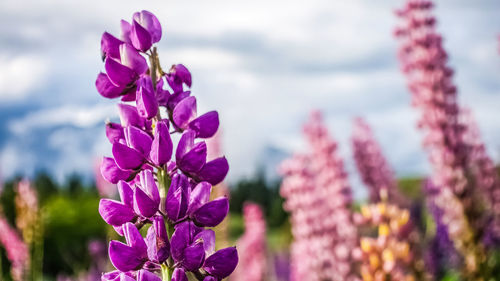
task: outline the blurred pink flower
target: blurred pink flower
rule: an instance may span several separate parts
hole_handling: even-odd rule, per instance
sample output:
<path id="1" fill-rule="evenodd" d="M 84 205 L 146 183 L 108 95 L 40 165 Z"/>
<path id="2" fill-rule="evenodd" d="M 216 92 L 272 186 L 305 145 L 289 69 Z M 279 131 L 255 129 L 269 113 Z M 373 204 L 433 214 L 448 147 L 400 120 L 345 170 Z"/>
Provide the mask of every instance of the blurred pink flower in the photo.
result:
<path id="1" fill-rule="evenodd" d="M 29 254 L 27 245 L 23 242 L 18 233 L 9 225 L 7 221 L 3 215 L 0 215 L 0 242 L 3 246 L 6 251 L 7 257 L 11 264 L 11 273 L 13 280 L 17 281 L 21 281 L 25 280 L 27 271 L 29 266 Z"/>
<path id="2" fill-rule="evenodd" d="M 237 247 L 239 251 L 239 263 L 231 278 L 232 280 L 241 281 L 262 281 L 267 279 L 266 276 L 268 272 L 267 267 L 266 238 L 266 224 L 261 207 L 257 204 L 248 202 L 244 206 L 243 212 L 245 228 L 245 232 L 238 242 Z"/>
<path id="3" fill-rule="evenodd" d="M 394 174 L 389 164 L 383 155 L 381 147 L 377 142 L 370 127 L 360 116 L 354 120 L 354 127 L 351 139 L 355 162 L 363 183 L 369 187 L 370 201 L 375 203 L 381 201 L 381 193 L 385 193 L 388 197 L 387 200 L 400 206 L 407 206 L 408 202 L 399 191 Z"/>
<path id="4" fill-rule="evenodd" d="M 481 253 L 474 240 L 474 234 L 470 226 L 470 222 L 466 216 L 466 208 L 472 206 L 471 196 L 463 196 L 472 192 L 467 180 L 467 164 L 468 148 L 464 140 L 464 128 L 459 119 L 460 112 L 457 97 L 457 90 L 452 80 L 453 70 L 446 65 L 448 56 L 442 45 L 442 37 L 436 30 L 435 26 L 436 20 L 432 13 L 433 2 L 425 0 L 408 0 L 403 8 L 395 13 L 401 18 L 401 26 L 396 29 L 395 34 L 400 40 L 399 55 L 403 71 L 407 78 L 409 88 L 411 92 L 413 106 L 419 109 L 421 114 L 418 123 L 418 127 L 424 130 L 425 134 L 423 143 L 428 152 L 433 169 L 432 182 L 443 189 L 435 197 L 435 203 L 443 212 L 442 220 L 448 227 L 449 234 L 457 248 L 466 259 L 466 270 L 473 275 L 477 271 Z"/>
<path id="5" fill-rule="evenodd" d="M 305 155 L 297 155 L 283 163 L 281 167 L 281 172 L 284 176 L 281 188 L 281 194 L 286 200 L 284 207 L 291 213 L 292 232 L 294 239 L 291 247 L 292 273 L 291 280 L 358 280 L 354 273 L 353 262 L 351 254 L 357 243 L 357 231 L 352 221 L 351 206 L 351 192 L 342 160 L 337 154 L 337 143 L 330 137 L 319 112 L 313 112 L 310 119 L 304 127 L 304 132 L 310 148 L 311 152 Z"/>

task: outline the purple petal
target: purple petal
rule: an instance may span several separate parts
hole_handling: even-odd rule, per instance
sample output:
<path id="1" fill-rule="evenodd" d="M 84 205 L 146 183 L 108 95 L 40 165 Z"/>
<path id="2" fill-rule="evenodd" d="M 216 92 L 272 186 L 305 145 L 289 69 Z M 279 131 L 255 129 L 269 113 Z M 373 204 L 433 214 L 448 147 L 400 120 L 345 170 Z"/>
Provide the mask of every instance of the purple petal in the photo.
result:
<path id="1" fill-rule="evenodd" d="M 103 177 L 105 179 L 109 182 L 115 184 L 119 182 L 121 180 L 125 180 L 129 179 L 132 175 L 133 173 L 129 171 L 123 170 L 118 167 L 114 159 L 109 157 L 103 157 L 103 158 L 100 169 Z"/>
<path id="2" fill-rule="evenodd" d="M 194 145 L 192 149 L 182 156 L 182 158 L 177 160 L 177 164 L 181 170 L 190 173 L 195 173 L 199 171 L 204 166 L 206 162 L 207 152 L 207 147 L 205 142 L 199 142 Z"/>
<path id="3" fill-rule="evenodd" d="M 144 127 L 144 119 L 141 118 L 138 113 L 136 107 L 127 104 L 120 103 L 118 106 L 119 114 L 122 126 L 125 127 L 132 126 L 139 127 Z"/>
<path id="4" fill-rule="evenodd" d="M 122 203 L 128 206 L 132 209 L 133 207 L 133 191 L 129 184 L 127 182 L 123 181 L 119 181 L 117 186 L 120 198 Z"/>
<path id="5" fill-rule="evenodd" d="M 117 86 L 112 83 L 107 74 L 101 72 L 98 75 L 95 83 L 97 90 L 103 97 L 108 98 L 110 99 L 119 97 L 124 91 L 125 87 L 126 86 Z"/>
<path id="6" fill-rule="evenodd" d="M 238 256 L 237 251 L 235 247 L 231 247 L 223 249 L 218 251 L 206 259 L 202 268 L 210 274 L 220 279 L 226 278 L 228 276 L 233 272 L 236 267 L 238 263 Z"/>
<path id="7" fill-rule="evenodd" d="M 139 79 L 138 84 L 138 88 L 136 100 L 137 105 L 137 109 L 140 116 L 150 119 L 156 116 L 158 111 L 158 103 L 156 98 L 156 94 L 153 89 L 153 85 L 150 76 L 144 76 Z"/>
<path id="8" fill-rule="evenodd" d="M 209 201 L 212 186 L 207 182 L 201 182 L 192 190 L 189 203 L 189 207 L 187 213 L 189 215 L 193 214 L 193 212 L 200 208 L 203 205 Z"/>
<path id="9" fill-rule="evenodd" d="M 129 126 L 124 130 L 125 134 L 125 138 L 127 146 L 136 150 L 143 154 L 144 158 L 148 157 L 150 152 L 153 139 L 150 135 L 141 129 L 133 126 Z"/>
<path id="10" fill-rule="evenodd" d="M 125 128 L 125 138 L 128 146 L 142 153 L 145 158 L 149 155 L 151 149 L 152 141 L 153 141 L 150 135 L 145 132 L 144 131 L 133 126 L 129 126 Z"/>
<path id="11" fill-rule="evenodd" d="M 120 46 L 123 42 L 107 32 L 104 32 L 101 38 L 101 52 L 104 60 L 105 57 L 110 57 L 116 59 L 120 59 L 120 53 L 119 48 Z"/>
<path id="12" fill-rule="evenodd" d="M 191 96 L 184 99 L 177 104 L 173 111 L 173 116 L 172 120 L 177 127 L 185 130 L 188 126 L 189 122 L 196 118 L 197 113 L 197 109 L 196 98 Z"/>
<path id="13" fill-rule="evenodd" d="M 209 275 L 207 276 L 202 280 L 205 281 L 219 281 L 214 277 Z"/>
<path id="14" fill-rule="evenodd" d="M 185 154 L 191 150 L 194 145 L 195 133 L 194 131 L 188 130 L 183 133 L 179 141 L 176 151 L 176 160 L 179 161 Z"/>
<path id="15" fill-rule="evenodd" d="M 204 249 L 203 244 L 202 242 L 198 242 L 185 248 L 184 253 L 184 259 L 182 262 L 183 267 L 189 271 L 193 271 L 196 270 L 201 267 L 205 258 L 205 253 Z"/>
<path id="16" fill-rule="evenodd" d="M 191 225 L 187 222 L 184 222 L 177 225 L 173 234 L 170 241 L 171 245 L 171 255 L 175 262 L 181 262 L 184 258 L 184 249 L 189 245 L 190 241 L 190 229 Z"/>
<path id="17" fill-rule="evenodd" d="M 159 206 L 159 202 L 156 202 L 144 192 L 142 188 L 138 187 L 137 186 L 134 190 L 134 210 L 138 213 L 145 217 L 151 217 L 157 213 Z"/>
<path id="18" fill-rule="evenodd" d="M 191 92 L 189 91 L 185 91 L 183 92 L 175 93 L 169 96 L 167 103 L 167 109 L 171 111 L 176 107 L 179 102 L 186 98 L 190 96 Z"/>
<path id="19" fill-rule="evenodd" d="M 116 163 L 121 169 L 128 170 L 133 170 L 139 168 L 143 164 L 144 158 L 140 152 L 125 145 L 117 142 L 115 142 L 112 147 L 112 153 L 115 159 Z"/>
<path id="20" fill-rule="evenodd" d="M 162 281 L 160 277 L 149 271 L 143 269 L 137 272 L 137 281 Z"/>
<path id="21" fill-rule="evenodd" d="M 106 135 L 110 143 L 119 142 L 121 142 L 125 138 L 123 130 L 123 128 L 120 124 L 114 123 L 108 122 L 110 123 L 106 123 Z"/>
<path id="22" fill-rule="evenodd" d="M 172 178 L 171 184 L 166 197 L 166 209 L 167 217 L 174 222 L 184 217 L 186 213 L 188 207 L 188 203 L 190 195 L 190 186 L 188 180 L 186 176 L 181 174 L 175 174 Z"/>
<path id="23" fill-rule="evenodd" d="M 222 197 L 207 203 L 194 212 L 192 216 L 194 221 L 197 225 L 209 227 L 214 227 L 224 220 L 229 210 L 229 203 L 227 197 Z"/>
<path id="24" fill-rule="evenodd" d="M 133 18 L 136 22 L 137 22 L 147 30 L 151 36 L 152 42 L 155 43 L 160 41 L 162 33 L 162 30 L 161 25 L 159 21 L 154 14 L 148 11 L 144 10 L 143 11 L 134 13 Z"/>
<path id="25" fill-rule="evenodd" d="M 119 226 L 125 223 L 130 221 L 135 218 L 135 214 L 131 208 L 127 206 L 120 202 L 110 199 L 101 199 L 99 203 L 99 212 L 104 221 L 109 224 L 115 226 Z"/>
<path id="26" fill-rule="evenodd" d="M 142 258 L 147 258 L 147 246 L 144 240 L 139 231 L 133 223 L 127 222 L 124 226 L 124 236 L 127 242 L 127 244 L 136 250 L 138 255 Z"/>
<path id="27" fill-rule="evenodd" d="M 120 36 L 123 41 L 127 43 L 131 43 L 130 36 L 131 28 L 131 24 L 128 22 L 124 20 L 121 20 L 120 25 L 121 30 L 121 34 Z"/>
<path id="28" fill-rule="evenodd" d="M 121 279 L 122 278 L 132 278 L 132 280 L 133 281 L 134 279 L 132 277 L 134 276 L 130 273 L 128 272 L 124 273 L 117 270 L 115 271 L 109 272 L 102 275 L 101 277 L 101 281 L 120 281 Z M 131 279 L 127 279 L 125 280 L 129 280 Z"/>
<path id="29" fill-rule="evenodd" d="M 132 45 L 138 50 L 145 52 L 145 51 L 149 50 L 152 45 L 152 39 L 150 34 L 147 30 L 134 20 L 133 19 L 132 26 L 130 32 L 130 37 Z"/>
<path id="30" fill-rule="evenodd" d="M 185 273 L 184 269 L 178 267 L 174 269 L 171 281 L 188 281 L 188 279 Z"/>
<path id="31" fill-rule="evenodd" d="M 152 199 L 156 202 L 160 203 L 160 197 L 159 190 L 155 181 L 154 178 L 153 174 L 151 170 L 144 170 L 139 174 L 140 178 L 140 183 L 142 187 Z"/>
<path id="32" fill-rule="evenodd" d="M 111 82 L 116 86 L 127 86 L 131 84 L 138 78 L 137 74 L 130 68 L 121 64 L 114 59 L 110 58 L 106 58 L 105 63 L 105 68 L 108 76 Z"/>
<path id="33" fill-rule="evenodd" d="M 219 119 L 217 111 L 212 111 L 200 116 L 189 123 L 189 128 L 196 132 L 196 137 L 201 138 L 209 138 L 213 136 L 217 132 L 219 125 Z"/>
<path id="34" fill-rule="evenodd" d="M 109 257 L 114 267 L 123 272 L 140 269 L 145 262 L 147 260 L 137 255 L 137 251 L 133 248 L 118 241 L 112 240 L 109 245 Z"/>
<path id="35" fill-rule="evenodd" d="M 128 102 L 135 101 L 136 99 L 136 92 L 137 88 L 135 84 L 134 83 L 131 87 L 127 88 L 125 92 L 123 93 L 122 94 L 121 101 Z"/>
<path id="36" fill-rule="evenodd" d="M 195 241 L 202 241 L 203 243 L 204 248 L 206 256 L 209 256 L 213 254 L 215 250 L 215 233 L 213 230 L 209 229 L 204 229 L 204 230 L 197 234 L 194 238 Z"/>
<path id="37" fill-rule="evenodd" d="M 197 174 L 200 180 L 206 181 L 212 184 L 212 185 L 216 185 L 223 181 L 227 174 L 229 170 L 229 166 L 226 157 L 220 157 L 206 163 L 202 168 Z"/>
<path id="38" fill-rule="evenodd" d="M 174 92 L 174 93 L 178 93 L 183 91 L 183 84 L 185 84 L 189 87 L 191 87 L 192 82 L 191 78 L 191 74 L 185 66 L 181 64 L 176 64 L 178 65 L 173 65 L 167 77 L 167 81 Z"/>
<path id="39" fill-rule="evenodd" d="M 173 145 L 170 135 L 168 125 L 168 121 L 161 120 L 156 125 L 155 132 L 155 136 L 152 145 L 150 156 L 151 161 L 158 166 L 162 166 L 166 164 L 172 157 Z"/>
<path id="40" fill-rule="evenodd" d="M 159 216 L 155 216 L 153 220 L 153 225 L 148 230 L 146 239 L 148 248 L 148 255 L 149 259 L 158 263 L 162 263 L 168 259 L 170 252 L 170 246 L 166 229 L 163 217 Z"/>
<path id="41" fill-rule="evenodd" d="M 119 46 L 120 56 L 120 62 L 125 66 L 131 69 L 140 75 L 145 73 L 148 69 L 148 65 L 146 60 L 134 47 L 127 43 L 124 43 Z"/>

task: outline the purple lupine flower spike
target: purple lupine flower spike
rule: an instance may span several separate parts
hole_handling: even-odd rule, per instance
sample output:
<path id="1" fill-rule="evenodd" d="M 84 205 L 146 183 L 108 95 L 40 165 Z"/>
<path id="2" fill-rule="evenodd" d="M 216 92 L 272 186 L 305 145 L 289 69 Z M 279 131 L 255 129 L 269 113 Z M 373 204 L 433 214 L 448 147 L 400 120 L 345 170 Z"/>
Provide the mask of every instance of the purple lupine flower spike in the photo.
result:
<path id="1" fill-rule="evenodd" d="M 151 46 L 162 38 L 161 26 L 157 18 L 149 11 L 142 11 L 134 14 L 130 22 L 122 20 L 120 39 L 105 32 L 100 43 L 106 72 L 98 74 L 96 85 L 98 92 L 106 98 L 121 98 L 121 101 L 135 104 L 118 103 L 120 124 L 107 122 L 106 135 L 112 146 L 112 157 L 105 157 L 100 168 L 103 178 L 118 185 L 120 200 L 102 199 L 99 205 L 99 212 L 105 221 L 113 227 L 119 235 L 124 236 L 126 243 L 111 241 L 108 249 L 110 260 L 117 270 L 102 275 L 101 281 L 160 281 L 159 272 L 162 277 L 169 276 L 175 281 L 187 281 L 187 271 L 198 280 L 217 281 L 226 277 L 232 272 L 238 260 L 235 248 L 215 252 L 215 231 L 204 228 L 216 226 L 226 217 L 229 209 L 228 198 L 222 197 L 210 201 L 212 186 L 222 181 L 228 172 L 229 168 L 226 158 L 222 157 L 207 162 L 207 146 L 205 142 L 196 140 L 212 137 L 219 128 L 219 114 L 213 111 L 197 116 L 196 98 L 183 88 L 192 86 L 191 74 L 183 64 L 174 65 L 167 74 L 161 71 L 157 48 Z M 173 159 L 173 138 L 170 134 L 180 134 L 180 140 L 176 146 L 175 158 Z M 139 229 L 147 228 L 146 238 L 142 237 Z M 166 117 L 162 116 L 162 106 L 166 111 Z"/>

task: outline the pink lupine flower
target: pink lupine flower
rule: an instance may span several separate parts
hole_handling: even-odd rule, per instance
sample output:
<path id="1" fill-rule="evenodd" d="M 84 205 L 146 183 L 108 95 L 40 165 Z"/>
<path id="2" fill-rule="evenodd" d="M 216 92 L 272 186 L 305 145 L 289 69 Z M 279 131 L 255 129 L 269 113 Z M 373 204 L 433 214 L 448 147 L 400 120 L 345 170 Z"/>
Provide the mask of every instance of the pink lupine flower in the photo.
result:
<path id="1" fill-rule="evenodd" d="M 11 273 L 13 280 L 17 281 L 21 281 L 25 280 L 26 275 L 29 264 L 29 256 L 28 249 L 27 245 L 23 242 L 19 235 L 8 223 L 4 216 L 0 214 L 0 242 L 6 251 L 7 257 L 11 264 Z"/>
<path id="2" fill-rule="evenodd" d="M 355 162 L 363 182 L 369 188 L 370 202 L 380 202 L 381 191 L 388 195 L 388 201 L 396 203 L 399 205 L 408 205 L 405 199 L 401 194 L 398 189 L 394 173 L 384 156 L 381 148 L 376 140 L 370 127 L 362 118 L 356 118 L 354 122 L 354 127 L 351 139 Z"/>
<path id="3" fill-rule="evenodd" d="M 244 206 L 243 212 L 245 228 L 245 232 L 236 245 L 240 251 L 240 260 L 232 278 L 237 281 L 261 281 L 266 280 L 267 269 L 266 246 L 266 225 L 262 210 L 259 205 L 252 203 L 246 203 Z"/>
<path id="4" fill-rule="evenodd" d="M 284 206 L 291 214 L 292 233 L 294 238 L 291 248 L 292 272 L 291 280 L 358 280 L 353 273 L 352 258 L 351 253 L 357 243 L 357 230 L 353 223 L 350 210 L 351 198 L 351 192 L 342 160 L 337 154 L 337 143 L 330 137 L 319 112 L 314 112 L 304 128 L 304 132 L 311 150 L 310 154 L 295 156 L 282 164 L 281 171 L 284 176 L 280 194 L 287 199 Z"/>
<path id="5" fill-rule="evenodd" d="M 23 239 L 27 244 L 31 244 L 34 242 L 35 236 L 40 236 L 40 217 L 38 203 L 38 199 L 36 191 L 32 188 L 31 183 L 27 180 L 22 180 L 17 184 L 16 189 L 15 206 L 16 204 L 16 225 L 18 229 L 22 232 Z"/>
<path id="6" fill-rule="evenodd" d="M 466 270 L 471 273 L 477 272 L 480 253 L 475 244 L 474 235 L 465 212 L 468 206 L 463 204 L 459 198 L 468 198 L 464 194 L 470 192 L 467 180 L 467 146 L 463 138 L 464 129 L 459 120 L 459 108 L 457 100 L 457 90 L 452 80 L 453 70 L 447 66 L 447 54 L 442 45 L 442 38 L 435 28 L 435 19 L 431 12 L 433 5 L 432 1 L 422 0 L 408 0 L 404 8 L 396 12 L 401 19 L 402 23 L 395 33 L 400 40 L 399 58 L 411 92 L 413 106 L 419 109 L 421 113 L 418 125 L 425 133 L 423 144 L 428 151 L 433 170 L 432 182 L 443 189 L 434 201 L 443 211 L 443 222 L 449 227 L 449 234 L 457 248 L 466 259 Z"/>

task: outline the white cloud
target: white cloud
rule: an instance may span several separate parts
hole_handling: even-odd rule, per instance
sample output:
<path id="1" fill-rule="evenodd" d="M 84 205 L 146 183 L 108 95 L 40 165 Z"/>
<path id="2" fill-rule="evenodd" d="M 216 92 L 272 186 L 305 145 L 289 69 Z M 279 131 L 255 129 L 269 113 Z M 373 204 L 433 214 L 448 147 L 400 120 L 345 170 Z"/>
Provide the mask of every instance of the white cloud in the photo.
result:
<path id="1" fill-rule="evenodd" d="M 28 92 L 35 89 L 45 82 L 49 69 L 47 61 L 43 57 L 32 55 L 25 55 L 10 57 L 2 56 L 0 52 L 0 98 L 7 100 L 17 100 L 25 98 L 30 93 Z"/>
<path id="2" fill-rule="evenodd" d="M 116 107 L 113 105 L 105 104 L 103 105 L 83 106 L 69 105 L 41 110 L 30 113 L 19 119 L 15 119 L 9 122 L 8 126 L 11 132 L 19 135 L 27 133 L 35 129 L 50 128 L 63 125 L 70 125 L 81 128 L 88 128 L 100 123 L 104 124 L 104 121 L 108 118 L 116 116 Z"/>

